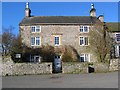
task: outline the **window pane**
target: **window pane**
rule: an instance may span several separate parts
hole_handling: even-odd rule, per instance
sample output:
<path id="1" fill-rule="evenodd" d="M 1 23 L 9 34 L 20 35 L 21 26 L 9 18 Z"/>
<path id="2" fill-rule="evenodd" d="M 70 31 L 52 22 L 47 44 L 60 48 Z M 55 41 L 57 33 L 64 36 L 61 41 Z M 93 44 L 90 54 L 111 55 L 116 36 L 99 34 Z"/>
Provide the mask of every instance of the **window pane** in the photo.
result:
<path id="1" fill-rule="evenodd" d="M 84 43 L 84 38 L 82 37 L 80 37 L 80 45 L 83 45 Z"/>
<path id="2" fill-rule="evenodd" d="M 120 34 L 116 34 L 117 41 L 120 41 Z"/>
<path id="3" fill-rule="evenodd" d="M 40 32 L 40 29 L 36 29 L 36 32 Z"/>
<path id="4" fill-rule="evenodd" d="M 35 37 L 32 37 L 31 40 L 31 45 L 35 45 Z"/>
<path id="5" fill-rule="evenodd" d="M 84 26 L 84 32 L 88 32 L 88 27 L 86 26 Z"/>
<path id="6" fill-rule="evenodd" d="M 36 32 L 40 32 L 40 26 L 36 26 Z"/>
<path id="7" fill-rule="evenodd" d="M 80 61 L 82 62 L 89 61 L 89 54 L 81 54 L 80 57 Z"/>
<path id="8" fill-rule="evenodd" d="M 40 45 L 40 37 L 36 37 L 36 45 Z"/>
<path id="9" fill-rule="evenodd" d="M 58 57 L 59 58 L 60 58 L 59 54 Z"/>
<path id="10" fill-rule="evenodd" d="M 54 57 L 57 58 L 57 56 Z"/>
<path id="11" fill-rule="evenodd" d="M 83 26 L 80 26 L 80 32 L 83 32 Z"/>
<path id="12" fill-rule="evenodd" d="M 80 62 L 84 62 L 84 57 L 80 57 Z"/>
<path id="13" fill-rule="evenodd" d="M 84 54 L 81 54 L 80 57 L 80 62 L 84 62 Z"/>
<path id="14" fill-rule="evenodd" d="M 59 45 L 59 37 L 55 37 L 54 43 L 56 44 L 54 45 Z"/>
<path id="15" fill-rule="evenodd" d="M 83 38 L 85 39 L 85 45 L 88 45 L 88 37 Z"/>
<path id="16" fill-rule="evenodd" d="M 34 56 L 32 54 L 31 56 L 31 62 L 35 61 L 34 60 Z"/>
<path id="17" fill-rule="evenodd" d="M 119 47 L 119 58 L 120 56 L 120 45 Z"/>
<path id="18" fill-rule="evenodd" d="M 85 54 L 85 61 L 88 61 L 89 59 L 88 54 Z"/>
<path id="19" fill-rule="evenodd" d="M 115 47 L 115 53 L 116 57 L 119 57 L 119 51 L 120 53 L 119 49 L 119 46 L 117 44 Z"/>
<path id="20" fill-rule="evenodd" d="M 33 26 L 31 32 L 35 32 L 35 26 Z"/>

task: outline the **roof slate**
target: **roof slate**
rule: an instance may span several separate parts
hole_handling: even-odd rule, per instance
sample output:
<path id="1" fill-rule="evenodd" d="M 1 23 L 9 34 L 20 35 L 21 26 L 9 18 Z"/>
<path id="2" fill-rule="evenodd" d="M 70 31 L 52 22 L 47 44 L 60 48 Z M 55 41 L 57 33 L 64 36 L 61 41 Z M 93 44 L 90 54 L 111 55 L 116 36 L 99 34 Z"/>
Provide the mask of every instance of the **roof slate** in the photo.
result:
<path id="1" fill-rule="evenodd" d="M 120 24 L 119 22 L 106 22 L 106 24 L 108 28 L 109 31 L 112 32 L 120 32 L 119 26 Z"/>
<path id="2" fill-rule="evenodd" d="M 31 17 L 24 17 L 22 21 L 21 21 L 19 25 L 29 25 L 44 24 L 92 24 L 96 22 L 96 21 L 100 21 L 95 17 L 87 16 L 33 16 Z"/>

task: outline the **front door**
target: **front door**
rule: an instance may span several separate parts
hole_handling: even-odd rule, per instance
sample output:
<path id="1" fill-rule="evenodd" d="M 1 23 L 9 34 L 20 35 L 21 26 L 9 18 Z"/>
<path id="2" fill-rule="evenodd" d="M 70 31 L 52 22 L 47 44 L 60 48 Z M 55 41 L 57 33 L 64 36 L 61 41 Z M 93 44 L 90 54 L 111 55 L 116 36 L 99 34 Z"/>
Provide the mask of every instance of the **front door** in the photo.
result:
<path id="1" fill-rule="evenodd" d="M 55 73 L 59 73 L 62 72 L 62 68 L 61 57 L 60 55 L 55 55 L 57 56 L 54 56 L 53 68 Z"/>

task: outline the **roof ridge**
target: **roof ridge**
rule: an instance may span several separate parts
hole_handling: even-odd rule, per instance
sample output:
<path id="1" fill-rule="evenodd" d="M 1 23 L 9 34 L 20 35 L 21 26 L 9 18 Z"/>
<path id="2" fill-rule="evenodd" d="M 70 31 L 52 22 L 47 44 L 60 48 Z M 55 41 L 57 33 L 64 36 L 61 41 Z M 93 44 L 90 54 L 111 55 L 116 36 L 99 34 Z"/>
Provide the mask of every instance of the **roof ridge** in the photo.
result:
<path id="1" fill-rule="evenodd" d="M 90 16 L 31 16 L 34 17 L 92 17 Z"/>
<path id="2" fill-rule="evenodd" d="M 20 24 L 20 25 L 24 24 L 22 25 L 27 24 L 34 24 L 38 23 L 36 24 L 41 23 L 52 23 L 50 24 L 55 23 L 59 23 L 64 24 L 62 23 L 66 24 L 64 23 L 68 24 L 67 23 L 75 24 L 75 23 L 79 24 L 83 24 L 88 23 L 86 24 L 90 23 L 89 24 L 94 23 L 99 20 L 95 17 L 87 16 L 33 16 L 31 17 L 25 17 Z"/>

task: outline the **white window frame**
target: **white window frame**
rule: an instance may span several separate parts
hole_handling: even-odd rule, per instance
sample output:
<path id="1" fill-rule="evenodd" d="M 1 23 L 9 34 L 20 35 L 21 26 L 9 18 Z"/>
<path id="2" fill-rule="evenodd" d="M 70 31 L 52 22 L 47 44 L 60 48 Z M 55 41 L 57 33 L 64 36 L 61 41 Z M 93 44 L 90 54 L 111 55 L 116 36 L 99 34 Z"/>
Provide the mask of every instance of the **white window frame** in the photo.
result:
<path id="1" fill-rule="evenodd" d="M 57 36 L 54 36 L 54 45 L 57 46 L 61 45 L 60 41 L 60 39 L 61 41 L 60 36 L 56 35 Z M 57 37 L 59 38 L 59 44 L 55 44 L 55 37 Z"/>
<path id="2" fill-rule="evenodd" d="M 80 46 L 88 46 L 89 44 L 89 37 L 87 36 L 80 36 L 79 38 L 79 44 Z M 88 44 L 86 45 L 85 44 L 85 38 L 88 38 Z M 80 45 L 80 41 L 81 39 L 80 38 L 83 38 L 83 43 L 84 44 Z"/>
<path id="3" fill-rule="evenodd" d="M 39 25 L 35 26 L 31 26 L 31 33 L 36 33 L 40 33 L 41 31 L 41 26 L 37 26 Z M 33 32 L 32 29 L 33 28 L 35 28 L 35 31 Z M 39 31 L 36 30 L 39 29 Z M 39 28 L 38 29 L 38 27 L 39 27 Z"/>
<path id="4" fill-rule="evenodd" d="M 34 46 L 35 45 L 35 37 L 31 37 L 31 46 Z M 32 40 L 33 38 L 34 40 Z"/>
<path id="5" fill-rule="evenodd" d="M 85 25 L 80 25 L 80 33 L 84 33 L 88 33 L 89 31 L 89 26 Z M 85 27 L 87 27 L 88 31 L 87 29 L 87 32 L 85 31 Z M 81 31 L 82 30 L 84 31 Z"/>
<path id="6" fill-rule="evenodd" d="M 40 37 L 36 37 L 35 40 L 36 45 L 39 46 L 40 44 Z M 39 40 L 39 44 L 38 42 Z"/>
<path id="7" fill-rule="evenodd" d="M 38 37 L 31 37 L 31 46 L 37 46 L 41 46 L 41 37 L 38 36 Z M 35 44 L 33 45 L 32 42 L 32 38 L 35 38 Z M 37 38 L 39 37 L 39 45 L 37 45 Z"/>
<path id="8" fill-rule="evenodd" d="M 41 56 L 39 55 L 30 55 L 30 62 L 32 62 L 36 63 L 36 58 L 37 56 L 39 59 L 37 62 L 38 63 L 42 62 L 41 61 Z"/>
<path id="9" fill-rule="evenodd" d="M 90 62 L 90 54 L 86 53 L 82 53 L 80 54 L 80 58 L 83 57 L 84 58 L 83 62 Z M 81 59 L 80 62 L 82 62 Z M 88 60 L 85 59 L 87 58 Z M 88 57 L 86 57 L 86 56 L 87 56 Z"/>
<path id="10" fill-rule="evenodd" d="M 120 50 L 119 52 L 120 48 L 120 45 L 115 45 L 115 55 L 116 57 L 120 57 L 120 52 L 119 54 Z"/>

